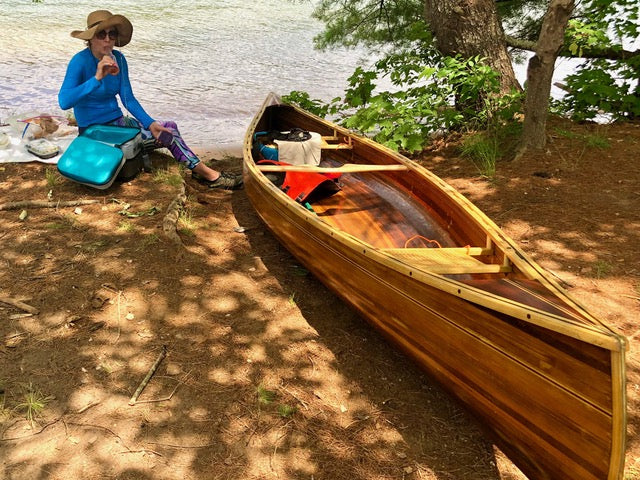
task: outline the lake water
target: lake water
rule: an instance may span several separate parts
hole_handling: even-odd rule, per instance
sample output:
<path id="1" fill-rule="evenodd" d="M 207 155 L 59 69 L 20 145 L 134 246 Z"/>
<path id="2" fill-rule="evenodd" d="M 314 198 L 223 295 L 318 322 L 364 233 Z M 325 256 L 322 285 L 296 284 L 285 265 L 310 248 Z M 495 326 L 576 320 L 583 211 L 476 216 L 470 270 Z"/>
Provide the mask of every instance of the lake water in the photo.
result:
<path id="1" fill-rule="evenodd" d="M 315 98 L 330 99 L 341 94 L 361 52 L 352 50 L 321 52 L 313 49 L 313 37 L 321 31 L 323 24 L 311 18 L 312 3 L 275 0 L 240 1 L 236 0 L 130 0 L 98 5 L 93 0 L 44 0 L 41 4 L 26 0 L 12 1 L 0 0 L 0 121 L 12 116 L 39 113 L 61 114 L 56 99 L 70 57 L 85 46 L 83 41 L 70 37 L 70 31 L 85 28 L 87 14 L 100 7 L 125 15 L 134 25 L 133 41 L 121 49 L 128 59 L 134 92 L 152 118 L 176 120 L 187 141 L 195 146 L 238 146 L 242 141 L 244 130 L 270 90 L 282 95 L 296 89 L 307 91 Z"/>
<path id="2" fill-rule="evenodd" d="M 86 14 L 100 7 L 127 16 L 134 26 L 133 41 L 122 49 L 129 62 L 131 79 L 135 94 L 150 115 L 156 119 L 177 121 L 186 140 L 194 146 L 215 146 L 225 149 L 237 148 L 252 117 L 270 91 L 285 95 L 292 90 L 305 90 L 314 97 L 327 101 L 342 93 L 355 66 L 364 55 L 364 51 L 343 49 L 324 52 L 313 50 L 313 39 L 322 29 L 322 24 L 311 18 L 313 3 L 299 0 L 257 0 L 249 3 L 238 0 L 125 0 L 99 6 L 88 0 L 45 0 L 39 4 L 30 0 L 0 1 L 0 121 L 17 116 L 21 118 L 37 113 L 61 114 L 57 102 L 57 94 L 70 57 L 85 46 L 83 41 L 70 37 L 70 31 L 86 27 Z M 576 66 L 574 60 L 559 60 L 555 80 L 561 79 Z M 517 78 L 522 82 L 526 79 L 526 65 L 515 66 Z M 563 93 L 554 88 L 552 95 L 559 96 Z"/>

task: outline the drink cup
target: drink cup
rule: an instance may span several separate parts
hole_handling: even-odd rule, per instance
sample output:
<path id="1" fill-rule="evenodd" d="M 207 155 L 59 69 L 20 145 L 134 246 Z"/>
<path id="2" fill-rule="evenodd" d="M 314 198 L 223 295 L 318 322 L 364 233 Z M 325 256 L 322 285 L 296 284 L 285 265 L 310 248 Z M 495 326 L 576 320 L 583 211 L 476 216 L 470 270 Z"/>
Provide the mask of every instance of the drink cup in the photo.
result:
<path id="1" fill-rule="evenodd" d="M 115 56 L 112 51 L 108 54 L 111 59 L 112 59 L 113 63 L 113 64 L 109 69 L 109 73 L 112 75 L 118 75 L 119 71 L 119 67 Z"/>

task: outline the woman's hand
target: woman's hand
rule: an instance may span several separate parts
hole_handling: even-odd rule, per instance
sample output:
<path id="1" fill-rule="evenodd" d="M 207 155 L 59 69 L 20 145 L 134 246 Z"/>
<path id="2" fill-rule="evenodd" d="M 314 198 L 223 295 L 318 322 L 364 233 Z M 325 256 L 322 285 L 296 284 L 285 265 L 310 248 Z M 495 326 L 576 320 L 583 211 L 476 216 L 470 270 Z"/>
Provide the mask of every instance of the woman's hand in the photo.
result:
<path id="1" fill-rule="evenodd" d="M 104 55 L 98 63 L 95 77 L 98 81 L 102 80 L 106 75 L 117 75 L 119 72 L 119 68 L 116 60 L 113 55 Z"/>
<path id="2" fill-rule="evenodd" d="M 161 133 L 164 132 L 172 133 L 171 130 L 161 125 L 156 121 L 153 121 L 149 126 L 149 130 L 152 134 L 155 139 L 158 140 Z"/>

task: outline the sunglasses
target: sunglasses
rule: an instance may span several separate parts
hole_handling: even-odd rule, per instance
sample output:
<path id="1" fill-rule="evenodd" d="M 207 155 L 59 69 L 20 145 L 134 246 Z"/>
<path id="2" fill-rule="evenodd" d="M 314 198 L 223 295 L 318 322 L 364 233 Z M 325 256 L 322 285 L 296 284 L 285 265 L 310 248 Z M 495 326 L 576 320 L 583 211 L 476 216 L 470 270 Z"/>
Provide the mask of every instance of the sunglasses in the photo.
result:
<path id="1" fill-rule="evenodd" d="M 118 38 L 118 34 L 117 30 L 112 30 L 108 31 L 102 30 L 95 34 L 95 37 L 100 40 L 103 40 L 108 36 L 110 40 L 115 40 Z"/>

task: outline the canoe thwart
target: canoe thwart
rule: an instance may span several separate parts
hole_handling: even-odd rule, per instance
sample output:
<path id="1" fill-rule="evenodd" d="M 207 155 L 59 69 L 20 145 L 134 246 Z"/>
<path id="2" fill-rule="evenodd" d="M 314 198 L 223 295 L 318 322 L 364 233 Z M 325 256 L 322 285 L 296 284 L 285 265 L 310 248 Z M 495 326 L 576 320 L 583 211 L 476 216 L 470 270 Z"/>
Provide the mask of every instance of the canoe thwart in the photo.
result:
<path id="1" fill-rule="evenodd" d="M 348 150 L 352 149 L 351 138 L 349 137 L 346 138 L 346 143 L 341 141 L 340 137 L 336 135 L 332 136 L 321 136 L 321 149 L 326 150 L 333 150 L 344 149 Z"/>
<path id="2" fill-rule="evenodd" d="M 463 247 L 461 248 L 402 248 L 382 249 L 381 251 L 405 263 L 425 271 L 438 274 L 468 274 L 491 273 L 506 273 L 511 271 L 511 266 L 502 264 L 485 264 L 473 256 L 491 254 L 492 252 L 480 247 Z"/>

